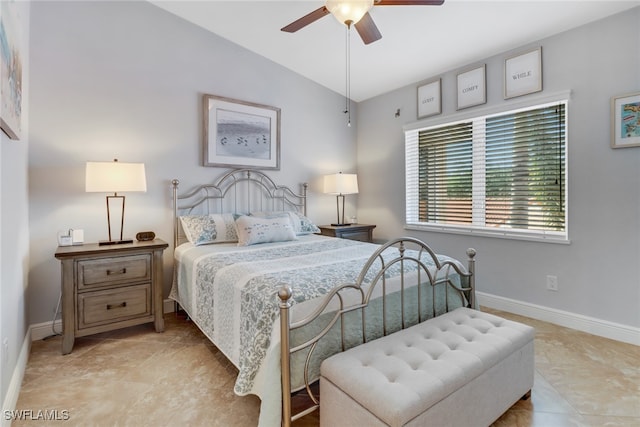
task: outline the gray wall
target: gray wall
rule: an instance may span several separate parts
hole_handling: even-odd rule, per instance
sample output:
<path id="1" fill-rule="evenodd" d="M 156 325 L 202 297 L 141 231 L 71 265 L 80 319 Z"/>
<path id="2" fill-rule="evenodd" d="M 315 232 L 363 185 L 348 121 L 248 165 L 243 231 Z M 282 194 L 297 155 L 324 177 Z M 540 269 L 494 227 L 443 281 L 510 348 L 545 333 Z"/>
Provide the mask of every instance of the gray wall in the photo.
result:
<path id="1" fill-rule="evenodd" d="M 201 167 L 202 112 L 201 95 L 207 93 L 281 108 L 281 170 L 272 174 L 278 182 L 299 189 L 303 180 L 310 183 L 310 215 L 316 222 L 330 222 L 334 217 L 335 198 L 321 193 L 320 179 L 323 174 L 356 171 L 355 125 L 348 129 L 343 112 L 344 97 L 146 2 L 35 2 L 32 6 L 32 144 L 29 158 L 31 253 L 29 288 L 30 324 L 51 321 L 60 290 L 60 267 L 53 255 L 57 247 L 56 232 L 70 228 L 84 228 L 87 243 L 107 238 L 104 194 L 84 192 L 84 169 L 86 161 L 108 161 L 113 158 L 146 164 L 148 192 L 127 194 L 125 234 L 133 237 L 137 231 L 153 230 L 158 237 L 170 242 L 172 238 L 170 181 L 178 177 L 184 190 L 197 183 L 212 181 L 227 169 Z M 165 252 L 165 298 L 170 288 L 172 249 Z"/>
<path id="2" fill-rule="evenodd" d="M 362 183 L 358 201 L 358 217 L 362 222 L 377 223 L 377 238 L 387 238 L 407 234 L 421 238 L 442 252 L 463 257 L 467 246 L 478 249 L 478 291 L 493 295 L 634 327 L 640 327 L 640 148 L 610 149 L 610 96 L 640 91 L 640 7 L 627 12 L 542 40 L 536 44 L 479 61 L 487 65 L 488 108 L 508 104 L 503 98 L 502 62 L 506 56 L 540 45 L 543 50 L 543 95 L 568 90 L 572 92 L 569 109 L 568 158 L 568 201 L 570 245 L 565 245 L 404 230 L 404 125 L 416 121 L 416 90 L 418 83 L 360 103 L 358 107 L 358 173 Z M 456 70 L 443 72 L 443 116 L 455 115 Z M 546 290 L 546 275 L 557 275 L 559 284 L 559 293 Z M 401 109 L 401 118 L 393 117 L 397 108 Z M 526 96 L 516 101 L 526 101 Z"/>
<path id="3" fill-rule="evenodd" d="M 26 294 L 29 258 L 28 199 L 27 168 L 29 145 L 29 15 L 30 4 L 25 2 L 14 2 L 16 21 L 17 42 L 20 48 L 23 69 L 22 82 L 22 132 L 19 141 L 11 140 L 0 130 L 0 233 L 1 237 L 0 254 L 0 346 L 0 401 L 4 405 L 13 403 L 6 400 L 13 373 L 28 329 Z M 16 399 L 18 395 L 11 395 L 9 399 Z M 4 347 L 5 339 L 8 349 Z"/>

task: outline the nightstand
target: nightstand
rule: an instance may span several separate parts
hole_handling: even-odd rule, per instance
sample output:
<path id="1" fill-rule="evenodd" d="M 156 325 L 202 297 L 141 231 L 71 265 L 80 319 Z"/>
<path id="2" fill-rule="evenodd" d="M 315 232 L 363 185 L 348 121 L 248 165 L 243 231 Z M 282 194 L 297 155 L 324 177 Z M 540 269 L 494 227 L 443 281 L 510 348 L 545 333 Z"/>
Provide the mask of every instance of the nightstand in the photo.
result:
<path id="1" fill-rule="evenodd" d="M 355 224 L 351 224 L 349 225 L 340 226 L 326 225 L 318 226 L 322 235 L 367 242 L 373 242 L 373 230 L 377 225 Z"/>
<path id="2" fill-rule="evenodd" d="M 63 331 L 62 354 L 69 354 L 72 350 L 75 338 L 140 324 L 154 322 L 156 332 L 164 332 L 163 305 L 162 297 L 163 287 L 163 252 L 169 245 L 161 239 L 113 245 L 86 244 L 79 246 L 59 246 L 54 256 L 62 263 L 62 327 Z"/>

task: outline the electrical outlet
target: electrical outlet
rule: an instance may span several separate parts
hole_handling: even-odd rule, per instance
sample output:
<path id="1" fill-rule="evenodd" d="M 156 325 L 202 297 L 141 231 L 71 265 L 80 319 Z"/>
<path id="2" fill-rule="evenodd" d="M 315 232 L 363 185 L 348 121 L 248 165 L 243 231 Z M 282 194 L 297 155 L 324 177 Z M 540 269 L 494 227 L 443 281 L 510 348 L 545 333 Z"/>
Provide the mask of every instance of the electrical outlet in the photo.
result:
<path id="1" fill-rule="evenodd" d="M 547 289 L 551 291 L 558 291 L 558 281 L 557 276 L 548 275 L 546 279 L 546 281 Z"/>

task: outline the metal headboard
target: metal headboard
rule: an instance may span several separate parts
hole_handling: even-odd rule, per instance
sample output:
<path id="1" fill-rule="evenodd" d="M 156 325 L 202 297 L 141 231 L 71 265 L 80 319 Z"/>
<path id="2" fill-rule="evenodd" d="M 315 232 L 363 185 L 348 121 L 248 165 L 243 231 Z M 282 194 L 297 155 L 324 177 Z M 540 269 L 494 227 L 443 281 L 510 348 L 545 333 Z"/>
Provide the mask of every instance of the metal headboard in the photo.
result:
<path id="1" fill-rule="evenodd" d="M 185 194 L 178 195 L 179 179 L 172 179 L 173 195 L 174 231 L 174 247 L 177 247 L 179 239 L 179 216 L 193 214 L 226 213 L 248 213 L 258 211 L 294 210 L 307 216 L 307 183 L 301 184 L 302 193 L 298 194 L 286 186 L 278 185 L 269 177 L 259 170 L 243 168 L 231 170 L 213 183 L 200 185 Z"/>

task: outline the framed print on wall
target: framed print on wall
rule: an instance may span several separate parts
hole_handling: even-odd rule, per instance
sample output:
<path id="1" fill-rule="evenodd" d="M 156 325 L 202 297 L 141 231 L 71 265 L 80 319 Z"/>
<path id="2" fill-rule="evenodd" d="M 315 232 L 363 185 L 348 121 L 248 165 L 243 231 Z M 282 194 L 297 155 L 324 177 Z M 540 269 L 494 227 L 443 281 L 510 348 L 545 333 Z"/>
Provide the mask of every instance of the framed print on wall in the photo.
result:
<path id="1" fill-rule="evenodd" d="M 223 167 L 244 167 L 279 170 L 280 166 L 280 109 L 274 107 L 205 94 L 203 98 L 204 122 L 204 166 Z"/>
<path id="2" fill-rule="evenodd" d="M 423 118 L 441 113 L 441 79 L 438 78 L 423 85 L 419 86 L 417 90 L 418 106 L 418 119 Z"/>
<path id="3" fill-rule="evenodd" d="M 457 110 L 458 110 L 486 103 L 486 64 L 481 65 L 460 73 L 457 76 Z"/>
<path id="4" fill-rule="evenodd" d="M 542 48 L 538 47 L 524 53 L 509 57 L 505 60 L 504 71 L 504 98 L 507 99 L 541 91 L 542 87 Z"/>
<path id="5" fill-rule="evenodd" d="M 617 96 L 611 98 L 611 144 L 612 148 L 635 147 L 640 146 L 640 92 Z"/>
<path id="6" fill-rule="evenodd" d="M 0 6 L 0 65 L 1 69 L 0 76 L 0 127 L 11 139 L 19 140 L 21 132 L 22 72 L 22 55 L 19 48 L 20 44 L 18 37 L 19 25 L 15 2 L 1 1 Z"/>

